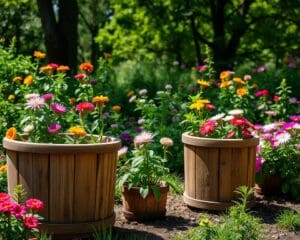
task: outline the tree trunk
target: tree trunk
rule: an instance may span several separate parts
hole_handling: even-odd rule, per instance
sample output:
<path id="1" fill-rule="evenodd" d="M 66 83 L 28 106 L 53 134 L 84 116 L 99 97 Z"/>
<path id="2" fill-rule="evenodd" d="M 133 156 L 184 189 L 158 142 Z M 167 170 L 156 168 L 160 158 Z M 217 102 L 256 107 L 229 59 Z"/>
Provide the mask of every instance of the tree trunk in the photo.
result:
<path id="1" fill-rule="evenodd" d="M 57 20 L 53 9 L 53 5 L 52 0 L 37 0 L 37 3 L 41 19 L 45 39 L 45 43 L 47 54 L 48 60 L 55 63 L 62 64 L 70 66 L 72 70 L 76 70 L 77 62 L 77 37 L 78 9 L 76 0 L 59 0 L 59 9 L 58 20 Z"/>

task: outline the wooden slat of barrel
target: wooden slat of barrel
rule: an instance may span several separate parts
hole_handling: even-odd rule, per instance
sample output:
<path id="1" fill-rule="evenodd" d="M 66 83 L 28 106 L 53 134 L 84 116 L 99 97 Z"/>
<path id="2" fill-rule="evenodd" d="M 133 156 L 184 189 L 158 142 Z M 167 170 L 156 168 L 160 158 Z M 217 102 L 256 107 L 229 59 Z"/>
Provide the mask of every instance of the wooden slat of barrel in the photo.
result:
<path id="1" fill-rule="evenodd" d="M 115 192 L 116 174 L 116 165 L 117 153 L 113 152 L 108 154 L 110 155 L 110 164 L 111 168 L 110 173 L 110 178 L 108 178 L 109 191 L 108 195 L 108 199 L 114 199 L 115 197 Z M 107 216 L 110 216 L 114 211 L 114 201 L 108 201 L 108 203 L 107 210 L 108 208 Z"/>
<path id="2" fill-rule="evenodd" d="M 7 172 L 7 176 L 10 181 L 8 181 L 8 193 L 12 196 L 15 186 L 19 183 L 18 166 L 18 156 L 17 152 L 8 150 L 6 151 L 7 159 L 7 166 L 8 164 Z"/>
<path id="3" fill-rule="evenodd" d="M 219 201 L 231 201 L 233 196 L 231 185 L 232 179 L 231 171 L 232 165 L 232 149 L 230 148 L 221 148 L 220 151 L 220 160 L 219 179 Z"/>
<path id="4" fill-rule="evenodd" d="M 33 197 L 42 200 L 44 203 L 44 209 L 39 213 L 43 217 L 45 222 L 49 220 L 49 185 L 50 187 L 49 180 L 49 155 L 47 154 L 40 154 L 34 153 L 32 156 L 32 176 L 33 180 L 32 185 Z"/>
<path id="5" fill-rule="evenodd" d="M 32 153 L 19 152 L 18 157 L 19 159 L 23 159 L 18 163 L 19 175 L 19 184 L 21 184 L 23 188 L 26 193 L 26 198 L 31 197 L 33 196 L 32 187 L 33 183 L 32 174 Z"/>
<path id="6" fill-rule="evenodd" d="M 72 154 L 50 154 L 50 188 L 49 205 L 50 207 L 49 212 L 49 216 L 51 223 L 72 223 L 73 217 L 73 212 L 74 186 L 74 168 L 74 160 L 75 156 Z"/>
<path id="7" fill-rule="evenodd" d="M 185 191 L 186 195 L 187 195 L 194 198 L 196 197 L 196 159 L 195 148 L 189 145 L 184 145 L 184 153 L 185 159 L 184 157 L 185 164 L 184 162 L 185 168 L 185 177 L 186 181 L 185 182 Z"/>
<path id="8" fill-rule="evenodd" d="M 75 156 L 76 160 L 75 161 L 75 169 L 74 182 L 75 186 L 74 191 L 74 195 L 73 222 L 79 222 L 94 221 L 95 219 L 94 213 L 95 209 L 96 175 L 96 168 L 97 154 L 92 154 L 82 153 Z"/>
<path id="9" fill-rule="evenodd" d="M 255 178 L 256 170 L 255 172 L 256 158 L 256 147 L 249 147 L 248 150 L 248 170 L 248 180 L 247 185 L 249 188 L 253 188 L 255 185 Z M 249 198 L 252 200 L 254 200 L 254 194 Z"/>

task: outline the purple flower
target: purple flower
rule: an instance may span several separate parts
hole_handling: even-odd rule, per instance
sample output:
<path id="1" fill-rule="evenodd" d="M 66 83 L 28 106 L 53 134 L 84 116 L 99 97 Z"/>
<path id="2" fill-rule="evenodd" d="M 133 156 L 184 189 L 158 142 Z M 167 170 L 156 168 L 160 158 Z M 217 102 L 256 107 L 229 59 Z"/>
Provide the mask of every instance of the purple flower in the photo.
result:
<path id="1" fill-rule="evenodd" d="M 51 133 L 56 133 L 61 129 L 61 125 L 57 123 L 55 124 L 51 124 L 53 125 L 48 126 L 48 132 Z"/>
<path id="2" fill-rule="evenodd" d="M 50 105 L 52 111 L 59 114 L 64 114 L 66 111 L 66 107 L 61 104 L 57 103 L 52 103 L 51 106 Z"/>
<path id="3" fill-rule="evenodd" d="M 138 133 L 142 132 L 142 128 L 139 126 L 138 125 L 135 129 L 137 133 L 138 131 Z"/>
<path id="4" fill-rule="evenodd" d="M 126 123 L 125 126 L 127 129 L 131 128 L 131 124 L 130 123 Z"/>
<path id="5" fill-rule="evenodd" d="M 120 136 L 121 140 L 124 141 L 129 141 L 130 139 L 130 138 L 129 134 L 125 133 L 122 133 Z"/>
<path id="6" fill-rule="evenodd" d="M 53 97 L 53 94 L 51 93 L 47 93 L 41 96 L 41 98 L 42 98 L 46 101 L 51 101 Z"/>
<path id="7" fill-rule="evenodd" d="M 103 114 L 103 118 L 106 119 L 109 117 L 109 112 L 104 112 Z"/>
<path id="8" fill-rule="evenodd" d="M 296 146 L 297 150 L 300 151 L 300 144 L 299 144 L 297 145 Z"/>

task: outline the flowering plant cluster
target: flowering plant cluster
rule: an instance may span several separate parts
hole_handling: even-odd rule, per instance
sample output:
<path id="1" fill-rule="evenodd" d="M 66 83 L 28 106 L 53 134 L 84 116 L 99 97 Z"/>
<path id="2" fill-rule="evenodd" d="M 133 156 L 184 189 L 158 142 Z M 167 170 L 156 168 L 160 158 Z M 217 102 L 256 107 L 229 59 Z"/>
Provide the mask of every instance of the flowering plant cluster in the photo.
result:
<path id="1" fill-rule="evenodd" d="M 256 126 L 257 132 L 260 139 L 260 144 L 257 150 L 257 157 L 256 168 L 258 181 L 267 176 L 278 174 L 281 176 L 283 182 L 282 189 L 282 193 L 290 193 L 296 198 L 300 198 L 300 122 L 300 115 L 294 115 L 289 117 L 291 121 L 285 122 L 276 122 L 261 126 Z"/>
<path id="2" fill-rule="evenodd" d="M 152 133 L 143 131 L 138 135 L 134 138 L 135 149 L 131 152 L 133 156 L 126 160 L 124 164 L 120 169 L 119 187 L 121 187 L 125 184 L 127 184 L 129 189 L 133 187 L 139 187 L 141 196 L 144 198 L 146 198 L 149 192 L 150 187 L 156 199 L 159 199 L 160 193 L 159 186 L 163 184 L 164 178 L 169 171 L 169 169 L 164 165 L 167 161 L 167 149 L 173 145 L 173 141 L 169 138 L 161 138 L 160 141 L 164 151 L 163 158 L 155 153 L 152 148 L 154 135 Z M 124 152 L 121 148 L 122 154 L 125 154 L 125 150 Z"/>
<path id="3" fill-rule="evenodd" d="M 37 227 L 41 218 L 38 214 L 44 207 L 44 203 L 37 199 L 29 199 L 23 204 L 16 202 L 6 193 L 0 193 L 0 235 L 1 239 L 5 240 L 20 239 L 29 239 L 29 237 L 33 237 L 38 231 Z"/>

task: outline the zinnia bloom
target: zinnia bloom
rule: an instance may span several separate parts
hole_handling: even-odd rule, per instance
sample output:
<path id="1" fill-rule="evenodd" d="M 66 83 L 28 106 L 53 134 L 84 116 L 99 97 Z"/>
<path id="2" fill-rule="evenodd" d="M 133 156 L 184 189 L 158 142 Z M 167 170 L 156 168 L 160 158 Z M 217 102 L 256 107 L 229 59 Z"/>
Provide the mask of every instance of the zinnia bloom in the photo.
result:
<path id="1" fill-rule="evenodd" d="M 295 122 L 300 122 L 300 115 L 294 115 L 289 117 L 290 119 L 291 120 Z"/>
<path id="2" fill-rule="evenodd" d="M 220 83 L 219 87 L 221 88 L 225 88 L 231 85 L 233 83 L 230 81 L 224 81 Z"/>
<path id="3" fill-rule="evenodd" d="M 61 66 L 58 66 L 56 70 L 59 72 L 63 72 L 68 71 L 70 70 L 69 66 L 59 65 Z"/>
<path id="4" fill-rule="evenodd" d="M 106 96 L 102 96 L 103 95 L 99 96 L 95 96 L 92 100 L 92 102 L 96 104 L 96 105 L 100 105 L 106 102 L 109 102 L 109 98 Z"/>
<path id="5" fill-rule="evenodd" d="M 26 228 L 30 229 L 38 227 L 38 225 L 39 223 L 37 218 L 33 216 L 29 215 L 28 217 L 27 215 L 24 219 L 23 223 Z"/>
<path id="6" fill-rule="evenodd" d="M 213 133 L 216 127 L 215 121 L 209 120 L 205 122 L 204 122 L 200 127 L 199 131 L 201 135 L 209 135 Z"/>
<path id="7" fill-rule="evenodd" d="M 46 73 L 50 73 L 54 70 L 53 69 L 50 65 L 48 65 L 40 67 L 40 71 Z"/>
<path id="8" fill-rule="evenodd" d="M 134 138 L 134 143 L 137 145 L 144 144 L 152 141 L 153 139 L 153 134 L 145 131 L 142 132 Z"/>
<path id="9" fill-rule="evenodd" d="M 146 95 L 148 91 L 146 90 L 148 89 L 141 89 L 139 92 L 140 95 Z"/>
<path id="10" fill-rule="evenodd" d="M 248 94 L 248 93 L 247 89 L 243 88 L 238 88 L 236 91 L 237 95 L 239 96 L 243 96 Z"/>
<path id="11" fill-rule="evenodd" d="M 41 98 L 42 98 L 46 101 L 51 101 L 53 97 L 53 94 L 51 93 L 47 93 L 41 96 Z"/>
<path id="12" fill-rule="evenodd" d="M 210 83 L 208 81 L 202 80 L 198 80 L 197 82 L 201 87 L 206 88 L 210 86 Z"/>
<path id="13" fill-rule="evenodd" d="M 74 126 L 70 128 L 69 127 L 69 132 L 75 135 L 76 136 L 85 136 L 86 134 L 86 132 L 84 128 L 80 126 Z"/>
<path id="14" fill-rule="evenodd" d="M 6 193 L 0 193 L 0 202 L 2 202 L 7 201 L 11 199 L 10 195 Z"/>
<path id="15" fill-rule="evenodd" d="M 48 126 L 48 132 L 51 133 L 56 133 L 61 129 L 61 125 L 57 123 L 56 124 L 52 124 Z"/>
<path id="16" fill-rule="evenodd" d="M 29 199 L 25 202 L 25 206 L 30 209 L 34 211 L 39 211 L 43 209 L 44 208 L 44 204 L 41 200 L 33 198 L 30 199 Z"/>
<path id="17" fill-rule="evenodd" d="M 81 113 L 83 113 L 87 111 L 93 111 L 95 107 L 94 106 L 92 103 L 88 102 L 79 102 L 81 103 L 77 104 L 76 109 L 78 111 Z"/>
<path id="18" fill-rule="evenodd" d="M 237 77 L 234 77 L 233 80 L 233 82 L 243 85 L 247 84 L 245 82 L 245 80 L 244 82 L 241 78 Z"/>
<path id="19" fill-rule="evenodd" d="M 73 77 L 76 79 L 77 79 L 81 80 L 86 78 L 86 74 L 82 73 L 80 74 L 78 74 Z"/>
<path id="20" fill-rule="evenodd" d="M 222 71 L 220 74 L 220 79 L 223 80 L 227 79 L 231 74 L 231 71 Z"/>
<path id="21" fill-rule="evenodd" d="M 87 62 L 80 64 L 80 69 L 81 71 L 85 71 L 91 73 L 92 73 L 94 68 L 92 64 L 90 62 Z"/>
<path id="22" fill-rule="evenodd" d="M 24 84 L 24 85 L 28 86 L 32 84 L 33 83 L 33 79 L 32 75 L 29 75 L 25 77 L 23 82 Z"/>
<path id="23" fill-rule="evenodd" d="M 11 94 L 11 95 L 8 96 L 8 100 L 11 101 L 13 101 L 15 98 L 15 96 Z"/>
<path id="24" fill-rule="evenodd" d="M 14 206 L 14 203 L 12 201 L 8 200 L 6 201 L 0 202 L 0 213 L 10 213 Z"/>
<path id="25" fill-rule="evenodd" d="M 236 134 L 236 132 L 235 131 L 232 131 L 228 132 L 226 137 L 229 138 L 233 138 Z"/>
<path id="26" fill-rule="evenodd" d="M 220 113 L 210 118 L 210 120 L 215 121 L 221 120 L 225 115 L 224 113 Z"/>
<path id="27" fill-rule="evenodd" d="M 128 149 L 128 147 L 127 146 L 123 146 L 122 148 L 118 150 L 118 157 L 119 157 L 127 153 Z"/>
<path id="28" fill-rule="evenodd" d="M 15 204 L 13 207 L 12 211 L 11 209 L 11 214 L 17 218 L 18 219 L 23 217 L 24 215 L 25 217 L 26 212 L 26 208 L 23 206 L 19 204 Z"/>
<path id="29" fill-rule="evenodd" d="M 247 129 L 243 129 L 242 132 L 242 137 L 245 138 L 252 138 L 253 136 L 251 132 Z"/>
<path id="30" fill-rule="evenodd" d="M 261 90 L 256 92 L 255 95 L 257 97 L 262 97 L 260 96 L 267 97 L 269 96 L 269 91 L 265 89 L 266 90 Z"/>
<path id="31" fill-rule="evenodd" d="M 0 173 L 8 172 L 7 171 L 7 164 L 6 164 L 0 167 Z"/>
<path id="32" fill-rule="evenodd" d="M 244 127 L 246 125 L 247 121 L 244 117 L 239 116 L 235 116 L 231 121 L 230 119 L 230 124 L 234 126 L 240 127 Z"/>
<path id="33" fill-rule="evenodd" d="M 256 157 L 256 166 L 255 167 L 256 173 L 261 172 L 263 163 L 264 161 L 264 159 L 260 157 Z"/>
<path id="34" fill-rule="evenodd" d="M 52 103 L 50 106 L 52 111 L 55 113 L 59 114 L 63 114 L 66 113 L 66 107 L 64 105 L 57 103 Z"/>
<path id="35" fill-rule="evenodd" d="M 10 128 L 6 131 L 6 138 L 14 140 L 14 138 L 15 140 L 17 136 L 17 132 L 16 128 L 12 127 Z"/>
<path id="36" fill-rule="evenodd" d="M 17 76 L 15 77 L 14 77 L 12 81 L 15 83 L 17 83 L 21 81 L 22 81 L 22 77 L 18 76 Z"/>
<path id="37" fill-rule="evenodd" d="M 34 57 L 41 59 L 44 59 L 46 56 L 46 54 L 39 51 L 34 51 Z"/>
<path id="38" fill-rule="evenodd" d="M 165 147 L 167 148 L 168 147 L 174 146 L 172 145 L 174 144 L 172 139 L 167 137 L 164 137 L 160 139 L 160 143 Z"/>
<path id="39" fill-rule="evenodd" d="M 113 105 L 115 106 L 112 106 L 112 110 L 117 112 L 121 110 L 121 106 L 117 105 Z"/>
<path id="40" fill-rule="evenodd" d="M 25 109 L 26 109 L 30 108 L 34 110 L 39 109 L 45 105 L 45 100 L 42 98 L 38 96 L 39 97 L 35 97 L 28 99 L 25 105 L 26 105 Z"/>
<path id="41" fill-rule="evenodd" d="M 241 109 L 235 109 L 231 110 L 227 113 L 233 116 L 236 116 L 241 115 L 245 112 Z"/>

